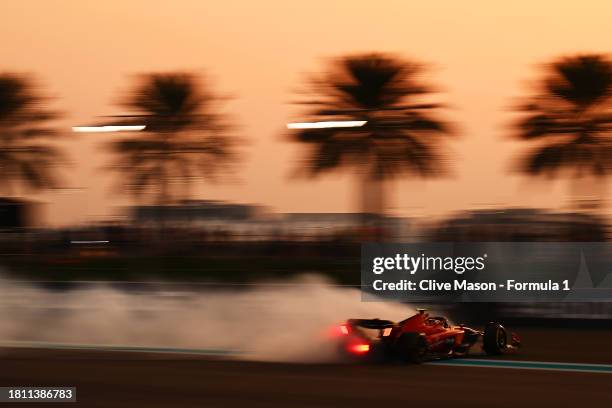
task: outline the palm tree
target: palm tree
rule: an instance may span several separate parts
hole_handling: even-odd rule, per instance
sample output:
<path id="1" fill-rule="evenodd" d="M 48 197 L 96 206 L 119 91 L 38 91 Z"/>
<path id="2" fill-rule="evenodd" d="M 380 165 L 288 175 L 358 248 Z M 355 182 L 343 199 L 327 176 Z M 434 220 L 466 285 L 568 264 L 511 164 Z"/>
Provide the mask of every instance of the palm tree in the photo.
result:
<path id="1" fill-rule="evenodd" d="M 421 98 L 433 91 L 418 78 L 423 71 L 422 65 L 388 55 L 374 54 L 364 54 L 344 57 L 333 61 L 328 72 L 313 79 L 311 93 L 312 97 L 301 104 L 310 107 L 308 120 L 317 122 L 338 121 L 366 121 L 362 127 L 302 129 L 293 134 L 293 139 L 308 146 L 306 169 L 307 175 L 314 176 L 340 169 L 349 169 L 359 173 L 362 184 L 361 198 L 362 204 L 361 212 L 379 214 L 383 211 L 383 181 L 405 175 L 428 177 L 441 175 L 445 170 L 440 150 L 440 137 L 450 134 L 448 125 L 437 119 L 435 114 L 440 105 L 424 102 Z"/>
<path id="2" fill-rule="evenodd" d="M 519 170 L 530 175 L 543 175 L 554 176 L 563 173 L 571 175 L 577 180 L 585 176 L 593 176 L 597 178 L 607 177 L 612 169 L 612 62 L 604 55 L 591 54 L 567 57 L 559 59 L 547 66 L 547 71 L 539 83 L 536 94 L 526 103 L 518 109 L 527 115 L 519 121 L 517 138 L 534 145 L 521 160 Z"/>
<path id="3" fill-rule="evenodd" d="M 5 194 L 14 195 L 17 188 L 29 188 L 33 190 L 38 190 L 56 186 L 56 179 L 51 168 L 62 162 L 62 156 L 58 149 L 48 144 L 48 139 L 56 136 L 56 132 L 49 126 L 49 122 L 57 117 L 55 113 L 44 108 L 46 100 L 38 94 L 32 82 L 29 78 L 15 74 L 0 74 L 0 188 Z"/>
<path id="4" fill-rule="evenodd" d="M 146 128 L 132 137 L 126 137 L 110 143 L 111 150 L 117 159 L 111 167 L 121 172 L 123 184 L 129 192 L 138 198 L 144 195 L 153 195 L 156 199 L 156 205 L 167 206 L 180 196 L 184 196 L 190 185 L 195 181 L 202 178 L 212 179 L 226 168 L 233 157 L 233 139 L 227 134 L 230 127 L 224 117 L 215 110 L 218 99 L 208 92 L 197 76 L 184 73 L 168 73 L 166 74 L 148 74 L 140 76 L 132 92 L 123 99 L 122 106 L 136 112 L 115 123 L 128 124 L 144 124 Z"/>

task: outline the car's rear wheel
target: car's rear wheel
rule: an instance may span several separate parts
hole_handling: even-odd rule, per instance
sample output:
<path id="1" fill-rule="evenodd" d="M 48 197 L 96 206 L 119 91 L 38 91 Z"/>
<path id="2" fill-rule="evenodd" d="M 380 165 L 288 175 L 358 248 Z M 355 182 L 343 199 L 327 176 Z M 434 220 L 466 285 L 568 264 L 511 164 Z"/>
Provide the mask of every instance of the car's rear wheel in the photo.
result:
<path id="1" fill-rule="evenodd" d="M 396 342 L 396 351 L 400 358 L 405 361 L 416 364 L 420 364 L 425 360 L 427 353 L 427 344 L 424 336 L 418 333 L 403 333 Z"/>
<path id="2" fill-rule="evenodd" d="M 483 348 L 486 353 L 490 355 L 498 355 L 502 354 L 506 351 L 507 347 L 507 334 L 505 328 L 501 324 L 495 323 L 488 323 L 484 330 L 483 341 Z"/>

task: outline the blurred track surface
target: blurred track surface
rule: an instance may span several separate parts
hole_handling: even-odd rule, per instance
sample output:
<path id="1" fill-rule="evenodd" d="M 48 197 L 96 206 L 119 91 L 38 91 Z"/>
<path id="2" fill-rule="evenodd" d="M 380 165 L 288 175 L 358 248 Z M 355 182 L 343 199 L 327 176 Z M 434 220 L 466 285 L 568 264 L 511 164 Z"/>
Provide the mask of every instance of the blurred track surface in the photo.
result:
<path id="1" fill-rule="evenodd" d="M 377 365 L 305 364 L 286 364 L 224 360 L 201 356 L 79 350 L 56 350 L 5 348 L 0 350 L 0 385 L 77 386 L 78 406 L 106 407 L 307 407 L 382 406 L 400 404 L 439 406 L 448 403 L 456 407 L 467 406 L 515 407 L 520 406 L 566 406 L 607 402 L 611 395 L 612 375 L 531 370 L 427 365 L 415 366 L 399 364 Z M 524 331 L 524 339 L 529 341 L 523 352 L 509 359 L 579 362 L 604 364 L 612 362 L 612 353 L 609 349 L 612 333 L 606 331 L 539 330 Z"/>
<path id="2" fill-rule="evenodd" d="M 408 405 L 413 406 L 439 406 L 445 402 L 457 406 L 485 406 L 506 407 L 529 406 L 568 406 L 609 401 L 612 376 L 605 374 L 596 374 L 433 366 L 387 365 L 315 365 L 264 363 L 150 355 L 149 356 L 88 351 L 48 350 L 14 350 L 10 354 L 2 356 L 0 378 L 1 385 L 77 386 L 78 406 L 100 407 L 332 407 Z"/>

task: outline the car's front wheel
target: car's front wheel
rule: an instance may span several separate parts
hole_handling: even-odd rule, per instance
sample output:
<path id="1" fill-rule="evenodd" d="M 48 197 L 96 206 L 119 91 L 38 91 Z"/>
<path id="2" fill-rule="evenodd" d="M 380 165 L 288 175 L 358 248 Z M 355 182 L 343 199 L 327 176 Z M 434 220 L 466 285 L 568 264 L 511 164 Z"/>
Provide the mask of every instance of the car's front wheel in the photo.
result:
<path id="1" fill-rule="evenodd" d="M 486 353 L 490 355 L 499 355 L 504 353 L 507 349 L 507 334 L 505 328 L 500 324 L 491 322 L 487 324 L 484 331 L 483 338 L 483 348 Z"/>

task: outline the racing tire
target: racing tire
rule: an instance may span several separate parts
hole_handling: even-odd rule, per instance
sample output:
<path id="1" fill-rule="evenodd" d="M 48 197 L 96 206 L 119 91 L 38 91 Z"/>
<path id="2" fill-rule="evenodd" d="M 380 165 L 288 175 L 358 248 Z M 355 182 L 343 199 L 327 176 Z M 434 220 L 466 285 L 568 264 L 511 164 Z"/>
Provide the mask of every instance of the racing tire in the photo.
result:
<path id="1" fill-rule="evenodd" d="M 418 333 L 405 333 L 400 336 L 395 345 L 397 354 L 404 361 L 415 364 L 420 364 L 425 360 L 427 353 L 427 345 L 425 337 Z"/>
<path id="2" fill-rule="evenodd" d="M 486 325 L 483 336 L 483 348 L 486 353 L 490 355 L 500 355 L 504 353 L 507 349 L 507 334 L 505 328 L 500 324 L 491 322 Z"/>

